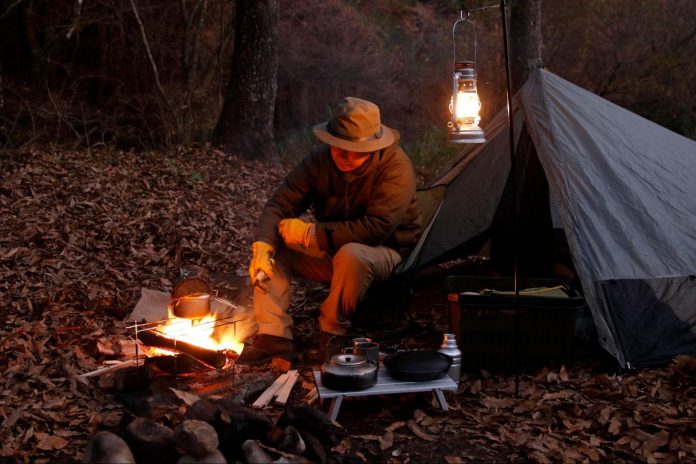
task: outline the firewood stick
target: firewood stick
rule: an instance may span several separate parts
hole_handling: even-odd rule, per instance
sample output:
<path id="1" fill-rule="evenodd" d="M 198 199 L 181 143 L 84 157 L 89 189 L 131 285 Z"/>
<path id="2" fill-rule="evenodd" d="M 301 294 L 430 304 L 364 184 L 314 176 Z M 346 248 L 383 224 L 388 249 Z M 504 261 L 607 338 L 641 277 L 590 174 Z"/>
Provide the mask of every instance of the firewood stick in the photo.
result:
<path id="1" fill-rule="evenodd" d="M 287 380 L 288 374 L 284 373 L 279 376 L 273 383 L 273 384 L 266 389 L 252 405 L 252 407 L 261 408 L 266 406 L 271 400 L 277 392 L 284 384 Z"/>
<path id="2" fill-rule="evenodd" d="M 295 384 L 297 380 L 299 375 L 297 370 L 291 370 L 287 372 L 288 377 L 285 383 L 280 390 L 275 401 L 277 403 L 282 405 L 286 404 L 292 389 Z"/>
<path id="3" fill-rule="evenodd" d="M 226 356 L 222 353 L 193 345 L 189 343 L 158 335 L 151 331 L 143 331 L 138 333 L 138 338 L 146 345 L 176 351 L 190 355 L 203 363 L 214 368 L 223 368 L 227 361 Z"/>
<path id="4" fill-rule="evenodd" d="M 312 386 L 307 392 L 305 395 L 305 397 L 303 398 L 305 401 L 309 399 L 312 396 L 319 393 L 316 387 L 317 386 Z"/>
<path id="5" fill-rule="evenodd" d="M 304 398 L 304 402 L 308 404 L 306 405 L 312 406 L 318 399 L 318 390 L 314 386 L 307 394 Z"/>
<path id="6" fill-rule="evenodd" d="M 314 404 L 316 404 L 319 398 L 318 394 L 316 395 L 314 395 L 311 399 L 306 402 L 307 406 L 314 406 Z"/>
<path id="7" fill-rule="evenodd" d="M 78 375 L 77 377 L 82 379 L 101 375 L 113 371 L 131 366 L 136 364 L 138 362 L 135 360 L 127 360 L 129 361 L 124 361 L 117 364 L 113 364 L 82 374 Z"/>

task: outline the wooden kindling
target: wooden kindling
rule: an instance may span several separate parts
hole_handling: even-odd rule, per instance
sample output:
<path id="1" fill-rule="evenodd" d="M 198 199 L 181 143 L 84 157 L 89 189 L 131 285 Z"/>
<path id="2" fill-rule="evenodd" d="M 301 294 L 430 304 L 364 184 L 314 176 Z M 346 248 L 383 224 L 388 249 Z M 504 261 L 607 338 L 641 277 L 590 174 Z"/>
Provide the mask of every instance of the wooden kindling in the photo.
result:
<path id="1" fill-rule="evenodd" d="M 286 404 L 289 397 L 290 393 L 298 378 L 299 374 L 297 370 L 291 370 L 287 372 L 287 378 L 284 384 L 279 391 L 275 402 L 282 405 Z"/>
<path id="2" fill-rule="evenodd" d="M 258 398 L 252 405 L 253 407 L 262 408 L 266 406 L 275 398 L 275 402 L 281 405 L 285 405 L 287 402 L 293 387 L 299 378 L 299 374 L 297 370 L 291 370 L 286 373 L 280 375 Z"/>
<path id="3" fill-rule="evenodd" d="M 288 373 L 284 373 L 277 378 L 259 397 L 251 406 L 257 408 L 262 408 L 268 405 L 273 398 L 277 393 L 280 388 L 284 385 L 288 377 Z"/>

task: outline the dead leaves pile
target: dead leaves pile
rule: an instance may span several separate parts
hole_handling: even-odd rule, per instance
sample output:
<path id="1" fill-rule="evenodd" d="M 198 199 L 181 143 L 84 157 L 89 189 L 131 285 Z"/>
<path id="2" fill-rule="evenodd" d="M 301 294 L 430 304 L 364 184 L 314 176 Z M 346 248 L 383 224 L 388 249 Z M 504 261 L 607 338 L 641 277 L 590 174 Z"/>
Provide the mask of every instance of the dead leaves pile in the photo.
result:
<path id="1" fill-rule="evenodd" d="M 464 381 L 459 396 L 458 412 L 468 423 L 469 440 L 504 451 L 509 455 L 544 463 L 557 462 L 672 462 L 696 459 L 696 358 L 680 356 L 668 367 L 614 375 L 579 368 L 570 372 L 563 368 L 556 372 L 543 370 L 533 377 L 522 377 L 520 399 L 515 399 L 513 379 L 492 377 Z"/>
<path id="2" fill-rule="evenodd" d="M 522 376 L 519 399 L 514 396 L 514 378 L 507 376 L 492 376 L 484 372 L 482 376 L 463 378 L 458 393 L 448 396 L 450 413 L 440 414 L 433 398 L 431 415 L 417 408 L 410 419 L 393 422 L 395 407 L 370 412 L 372 425 L 344 423 L 349 430 L 363 430 L 344 439 L 333 451 L 342 454 L 353 454 L 367 463 L 376 460 L 394 463 L 419 462 L 444 462 L 451 464 L 470 462 L 534 462 L 543 463 L 614 462 L 621 463 L 644 462 L 683 462 L 696 460 L 696 387 L 693 379 L 696 372 L 696 358 L 680 356 L 669 367 L 614 375 L 579 368 L 569 371 L 562 367 L 557 373 L 544 369 L 534 376 Z"/>
<path id="3" fill-rule="evenodd" d="M 86 380 L 80 381 L 76 375 L 93 370 L 125 332 L 121 321 L 138 299 L 141 287 L 168 290 L 181 267 L 197 267 L 216 273 L 246 275 L 250 230 L 269 193 L 281 182 L 283 168 L 242 161 L 214 150 L 192 150 L 169 153 L 64 152 L 42 151 L 0 153 L 0 310 L 3 322 L 0 328 L 0 434 L 3 438 L 0 460 L 42 462 L 77 459 L 95 430 L 116 428 L 123 413 L 119 403 Z M 680 357 L 667 367 L 613 375 L 582 367 L 522 377 L 520 399 L 515 399 L 513 377 L 485 375 L 463 379 L 459 392 L 448 395 L 451 412 L 444 414 L 417 409 L 406 418 L 393 416 L 391 409 L 359 411 L 359 427 L 348 427 L 352 434 L 334 449 L 334 453 L 354 455 L 366 461 L 421 462 L 581 462 L 668 462 L 696 460 L 696 358 Z"/>
<path id="4" fill-rule="evenodd" d="M 80 455 L 93 431 L 117 427 L 121 416 L 120 404 L 75 376 L 93 370 L 107 351 L 102 348 L 124 333 L 122 317 L 133 308 L 142 287 L 168 291 L 182 267 L 246 276 L 251 227 L 270 192 L 282 179 L 281 169 L 244 161 L 214 150 L 190 150 L 167 153 L 79 152 L 34 151 L 0 153 L 0 312 L 3 322 L 0 328 L 0 434 L 3 438 L 0 460 L 43 462 Z"/>

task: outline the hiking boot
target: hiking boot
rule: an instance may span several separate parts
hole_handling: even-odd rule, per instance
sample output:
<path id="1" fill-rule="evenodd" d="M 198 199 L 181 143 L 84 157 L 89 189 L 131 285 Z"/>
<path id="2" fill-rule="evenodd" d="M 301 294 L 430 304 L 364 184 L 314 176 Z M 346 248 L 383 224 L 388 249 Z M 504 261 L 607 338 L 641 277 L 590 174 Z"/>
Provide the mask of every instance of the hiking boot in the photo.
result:
<path id="1" fill-rule="evenodd" d="M 293 341 L 286 338 L 265 334 L 261 334 L 256 336 L 255 340 L 250 344 L 246 345 L 236 362 L 237 364 L 254 366 L 266 363 L 275 358 L 280 358 L 292 361 L 295 355 L 294 350 Z"/>

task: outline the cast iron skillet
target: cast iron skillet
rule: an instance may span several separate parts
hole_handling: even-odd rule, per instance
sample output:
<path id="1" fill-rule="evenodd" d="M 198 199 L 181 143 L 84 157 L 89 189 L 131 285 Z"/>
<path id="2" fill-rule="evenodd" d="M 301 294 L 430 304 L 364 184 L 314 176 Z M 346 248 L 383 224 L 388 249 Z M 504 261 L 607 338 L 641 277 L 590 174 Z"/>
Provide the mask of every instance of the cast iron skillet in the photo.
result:
<path id="1" fill-rule="evenodd" d="M 429 381 L 439 379 L 447 373 L 453 361 L 451 357 L 443 353 L 430 351 L 401 351 L 388 355 L 383 362 L 385 367 L 391 377 L 399 380 L 410 381 Z"/>

